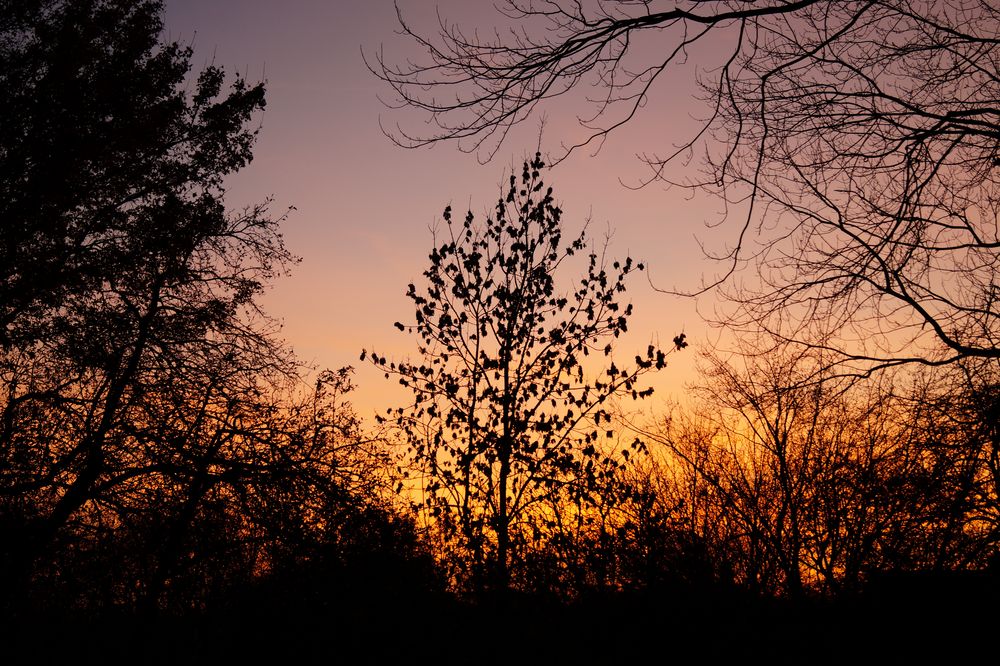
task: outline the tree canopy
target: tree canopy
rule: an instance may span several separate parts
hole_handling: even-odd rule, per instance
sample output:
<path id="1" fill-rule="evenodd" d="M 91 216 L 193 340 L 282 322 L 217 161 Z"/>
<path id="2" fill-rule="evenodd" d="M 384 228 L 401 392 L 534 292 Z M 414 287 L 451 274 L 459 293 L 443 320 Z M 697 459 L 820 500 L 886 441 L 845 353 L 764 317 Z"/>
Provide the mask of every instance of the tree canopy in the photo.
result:
<path id="1" fill-rule="evenodd" d="M 47 317 L 74 296 L 90 294 L 134 264 L 134 255 L 173 252 L 183 257 L 197 251 L 198 241 L 213 234 L 224 235 L 225 222 L 220 201 L 222 178 L 248 164 L 256 131 L 246 123 L 264 107 L 264 86 L 236 79 L 226 91 L 223 71 L 210 66 L 199 75 L 191 95 L 184 90 L 190 67 L 191 48 L 159 41 L 161 2 L 66 2 L 33 0 L 2 3 L 0 93 L 4 100 L 4 121 L 0 134 L 0 216 L 4 220 L 0 250 L 0 344 L 29 343 L 48 329 Z M 280 248 L 266 250 L 274 259 L 289 260 Z M 238 290 L 252 291 L 252 280 Z"/>
<path id="2" fill-rule="evenodd" d="M 563 239 L 562 211 L 541 179 L 542 161 L 539 154 L 511 180 L 492 217 L 478 224 L 470 211 L 461 222 L 454 220 L 450 206 L 444 212 L 443 240 L 434 242 L 424 288 L 410 283 L 407 294 L 415 306 L 415 323 L 396 327 L 417 334 L 420 360 L 395 363 L 373 353 L 372 361 L 414 392 L 414 405 L 389 412 L 400 427 L 421 480 L 426 507 L 438 524 L 457 533 L 474 565 L 486 566 L 487 583 L 507 587 L 510 555 L 534 538 L 560 496 L 587 502 L 591 493 L 611 486 L 616 469 L 642 444 L 636 441 L 616 452 L 604 443 L 616 441 L 612 420 L 612 402 L 618 397 L 643 398 L 653 391 L 636 383 L 642 375 L 664 368 L 667 354 L 652 344 L 629 365 L 612 356 L 615 340 L 627 330 L 633 305 L 620 303 L 627 276 L 644 268 L 629 258 L 609 264 L 602 249 L 588 246 L 584 233 L 566 243 Z M 582 278 L 570 284 L 557 278 L 569 270 L 576 254 L 584 261 Z M 608 363 L 599 371 L 588 355 Z M 683 335 L 673 345 L 684 347 Z"/>
<path id="3" fill-rule="evenodd" d="M 278 230 L 284 216 L 271 215 L 267 201 L 235 212 L 226 208 L 224 179 L 250 162 L 266 88 L 211 66 L 193 75 L 190 48 L 162 39 L 162 2 L 128 0 L 38 0 L 0 3 L 0 322 L 0 594 L 4 604 L 93 608 L 101 605 L 154 608 L 201 605 L 264 572 L 346 548 L 365 549 L 364 529 L 382 530 L 387 544 L 409 528 L 383 499 L 385 463 L 343 397 L 351 387 L 349 369 L 319 374 L 312 390 L 302 383 L 303 368 L 277 334 L 278 325 L 257 304 L 262 290 L 295 263 Z"/>

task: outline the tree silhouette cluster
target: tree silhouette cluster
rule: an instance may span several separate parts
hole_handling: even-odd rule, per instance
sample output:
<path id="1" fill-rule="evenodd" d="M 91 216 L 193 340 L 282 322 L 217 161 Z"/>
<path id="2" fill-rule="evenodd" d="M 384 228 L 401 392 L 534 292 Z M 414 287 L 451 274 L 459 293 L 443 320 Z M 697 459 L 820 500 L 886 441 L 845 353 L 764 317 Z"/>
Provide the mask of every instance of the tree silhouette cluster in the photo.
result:
<path id="1" fill-rule="evenodd" d="M 351 387 L 349 370 L 320 374 L 312 389 L 302 383 L 299 366 L 255 301 L 265 285 L 294 263 L 265 204 L 234 213 L 225 210 L 223 179 L 249 163 L 256 132 L 251 123 L 264 105 L 264 88 L 210 67 L 189 79 L 191 49 L 161 41 L 160 2 L 19 0 L 0 3 L 0 96 L 4 100 L 0 136 L 0 539 L 0 574 L 4 609 L 199 608 L 266 574 L 325 556 L 333 568 L 341 552 L 361 552 L 365 521 L 404 533 L 410 529 L 383 498 L 385 460 L 375 443 L 366 440 L 345 396 Z"/>
<path id="2" fill-rule="evenodd" d="M 556 98 L 587 90 L 578 115 L 585 137 L 556 155 L 556 163 L 585 145 L 598 148 L 622 126 L 655 112 L 654 93 L 696 59 L 704 112 L 693 134 L 675 137 L 664 153 L 643 144 L 639 158 L 650 170 L 642 181 L 716 195 L 735 228 L 718 276 L 686 294 L 716 290 L 726 300 L 719 323 L 736 333 L 739 348 L 733 359 L 710 354 L 700 408 L 680 410 L 659 427 L 632 424 L 656 454 L 631 467 L 633 489 L 590 508 L 601 530 L 564 530 L 556 542 L 589 562 L 585 581 L 604 571 L 606 585 L 636 586 L 634 553 L 657 552 L 677 570 L 778 596 L 837 595 L 863 587 L 885 571 L 989 569 L 996 556 L 995 415 L 989 409 L 998 353 L 996 343 L 998 70 L 997 7 L 981 0 L 834 2 L 822 0 L 787 2 L 580 2 L 507 0 L 498 5 L 498 29 L 470 31 L 439 16 L 438 32 L 426 31 L 398 11 L 399 31 L 423 53 L 397 64 L 376 52 L 367 65 L 390 88 L 401 111 L 387 135 L 407 148 L 450 141 L 488 161 L 512 130 Z M 412 133 L 403 108 L 431 121 Z M 639 537 L 664 535 L 656 548 Z"/>
<path id="3" fill-rule="evenodd" d="M 979 0 L 838 2 L 580 2 L 508 0 L 498 5 L 498 29 L 470 31 L 440 15 L 437 33 L 423 31 L 398 9 L 399 32 L 423 53 L 396 64 L 377 52 L 366 60 L 372 72 L 389 86 L 401 111 L 387 136 L 406 148 L 448 141 L 489 161 L 513 129 L 555 98 L 589 88 L 579 119 L 586 136 L 555 156 L 557 163 L 579 148 L 600 145 L 625 124 L 652 112 L 651 95 L 697 53 L 705 113 L 697 130 L 661 154 L 642 146 L 649 182 L 718 195 L 737 228 L 719 275 L 694 292 L 718 288 L 729 304 L 721 321 L 746 344 L 736 355 L 747 367 L 740 373 L 721 355 L 711 356 L 698 410 L 683 410 L 659 427 L 632 424 L 645 441 L 659 444 L 590 502 L 576 527 L 559 521 L 533 562 L 548 562 L 566 588 L 643 586 L 671 567 L 678 576 L 728 582 L 769 595 L 797 598 L 858 590 L 885 571 L 984 569 L 995 559 L 996 452 L 990 436 L 996 415 L 989 411 L 996 360 L 997 159 L 998 41 L 996 6 Z M 441 478 L 436 457 L 424 469 L 447 488 L 464 487 L 460 475 Z M 461 469 L 462 451 L 431 445 L 433 451 Z M 425 116 L 417 132 L 407 130 L 404 108 Z M 433 428 L 407 436 L 435 443 Z M 887 373 L 869 384 L 854 381 L 878 371 Z M 659 553 L 659 566 L 643 560 L 642 553 Z M 474 414 L 469 402 L 457 402 L 459 414 Z M 945 369 L 919 373 L 911 365 Z"/>
<path id="4" fill-rule="evenodd" d="M 657 500 L 674 512 L 692 541 L 701 544 L 716 574 L 766 595 L 794 598 L 856 594 L 888 572 L 988 570 L 996 565 L 998 536 L 997 451 L 991 410 L 995 369 L 970 363 L 945 376 L 882 376 L 877 383 L 835 378 L 806 386 L 801 378 L 813 376 L 825 360 L 810 353 L 787 353 L 733 362 L 709 355 L 698 408 L 680 411 L 658 428 L 643 430 L 666 454 L 653 476 L 666 476 L 666 491 Z"/>

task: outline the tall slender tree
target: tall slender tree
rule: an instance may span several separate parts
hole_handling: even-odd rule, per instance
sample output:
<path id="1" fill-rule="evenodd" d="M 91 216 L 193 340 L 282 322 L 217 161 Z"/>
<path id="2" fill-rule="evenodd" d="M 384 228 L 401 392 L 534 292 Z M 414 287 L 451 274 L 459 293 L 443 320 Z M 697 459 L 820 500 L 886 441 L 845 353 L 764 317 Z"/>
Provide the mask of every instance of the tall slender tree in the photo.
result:
<path id="1" fill-rule="evenodd" d="M 419 361 L 392 362 L 373 353 L 373 362 L 413 391 L 414 405 L 390 412 L 407 439 L 411 461 L 421 473 L 425 506 L 437 523 L 461 537 L 467 555 L 493 586 L 507 588 L 519 546 L 531 538 L 533 521 L 544 521 L 544 500 L 562 492 L 582 498 L 615 471 L 611 453 L 601 443 L 613 439 L 611 402 L 619 396 L 646 397 L 653 389 L 639 387 L 640 376 L 665 366 L 666 353 L 652 345 L 630 365 L 618 365 L 613 356 L 614 342 L 627 328 L 633 305 L 618 302 L 628 276 L 644 267 L 630 258 L 607 265 L 602 249 L 589 247 L 584 233 L 568 242 L 563 240 L 562 211 L 541 179 L 542 157 L 525 162 L 520 178 L 511 174 L 508 188 L 485 223 L 478 223 L 471 212 L 461 221 L 453 219 L 450 207 L 444 211 L 444 237 L 434 243 L 424 289 L 410 283 L 407 293 L 416 307 L 414 324 L 395 326 L 418 336 Z M 584 263 L 583 276 L 568 293 L 559 290 L 557 276 L 577 254 Z M 601 370 L 592 355 L 608 363 Z M 628 458 L 630 448 L 616 453 Z M 683 335 L 674 344 L 684 346 Z"/>

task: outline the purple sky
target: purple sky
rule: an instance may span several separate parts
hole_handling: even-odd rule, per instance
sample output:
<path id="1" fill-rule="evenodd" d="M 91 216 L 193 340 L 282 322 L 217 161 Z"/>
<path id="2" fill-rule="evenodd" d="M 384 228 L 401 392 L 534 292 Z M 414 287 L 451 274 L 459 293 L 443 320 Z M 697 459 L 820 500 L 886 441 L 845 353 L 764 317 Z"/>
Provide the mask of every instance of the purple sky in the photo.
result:
<path id="1" fill-rule="evenodd" d="M 359 389 L 353 399 L 363 414 L 398 403 L 403 394 L 376 371 L 357 362 L 362 347 L 400 358 L 415 348 L 412 337 L 393 329 L 393 322 L 412 319 L 412 307 L 404 294 L 407 283 L 420 280 L 431 246 L 430 229 L 447 205 L 481 214 L 496 200 L 505 173 L 536 147 L 538 124 L 527 125 L 485 166 L 450 143 L 419 150 L 400 149 L 383 136 L 378 122 L 419 122 L 419 116 L 386 109 L 376 96 L 390 93 L 365 67 L 360 52 L 371 53 L 382 44 L 390 56 L 418 56 L 412 45 L 393 33 L 397 22 L 392 1 L 288 0 L 166 0 L 166 37 L 195 45 L 195 68 L 213 63 L 254 80 L 267 79 L 268 102 L 253 164 L 232 179 L 227 204 L 235 209 L 273 195 L 275 212 L 295 206 L 283 229 L 290 249 L 304 259 L 291 276 L 278 282 L 263 301 L 268 312 L 284 322 L 284 335 L 302 359 L 322 367 L 356 366 Z M 614 232 L 610 254 L 645 260 L 657 285 L 691 287 L 717 267 L 702 259 L 694 234 L 704 235 L 703 221 L 714 211 L 656 185 L 637 192 L 621 187 L 619 177 L 630 182 L 644 173 L 633 155 L 654 142 L 663 150 L 684 137 L 679 131 L 700 107 L 691 104 L 691 71 L 660 88 L 637 119 L 607 142 L 597 157 L 577 152 L 547 175 L 563 207 L 568 235 L 577 232 L 589 215 L 591 235 L 600 239 L 609 228 Z M 626 359 L 658 336 L 665 346 L 682 329 L 697 344 L 717 335 L 701 322 L 693 302 L 655 293 L 641 276 L 631 283 L 629 294 L 636 309 L 631 336 L 618 344 Z M 423 0 L 399 0 L 404 13 L 419 22 L 433 6 L 468 29 L 493 26 L 495 13 L 489 0 L 432 4 Z M 654 408 L 692 379 L 695 353 L 690 349 L 675 356 L 656 384 L 661 387 Z M 554 147 L 574 130 L 565 108 L 552 107 L 543 139 Z M 712 301 L 703 299 L 697 307 L 711 311 Z"/>

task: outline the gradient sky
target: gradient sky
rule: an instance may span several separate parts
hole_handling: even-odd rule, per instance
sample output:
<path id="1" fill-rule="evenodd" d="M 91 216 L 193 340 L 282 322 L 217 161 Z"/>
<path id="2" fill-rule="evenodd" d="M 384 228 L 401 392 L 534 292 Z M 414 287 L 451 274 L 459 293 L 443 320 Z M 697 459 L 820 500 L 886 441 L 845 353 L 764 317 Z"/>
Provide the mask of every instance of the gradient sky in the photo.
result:
<path id="1" fill-rule="evenodd" d="M 166 38 L 194 44 L 196 69 L 212 63 L 267 83 L 267 106 L 252 165 L 231 179 L 227 204 L 235 209 L 273 195 L 275 212 L 295 206 L 283 228 L 288 247 L 303 259 L 290 276 L 276 283 L 262 301 L 266 310 L 284 323 L 283 335 L 303 360 L 321 367 L 356 366 L 358 389 L 353 399 L 363 416 L 399 403 L 405 394 L 373 368 L 357 362 L 362 347 L 399 358 L 414 350 L 414 338 L 395 329 L 392 322 L 412 320 L 412 306 L 404 294 L 408 282 L 419 282 L 431 247 L 430 229 L 446 205 L 482 215 L 496 200 L 505 174 L 537 145 L 537 119 L 503 145 L 494 160 L 484 166 L 449 143 L 411 151 L 393 145 L 382 133 L 378 123 L 421 122 L 414 111 L 390 111 L 378 100 L 391 92 L 366 69 L 361 55 L 383 46 L 389 57 L 419 56 L 414 46 L 395 34 L 396 16 L 392 0 L 341 1 L 335 0 L 166 0 Z M 645 261 L 657 286 L 697 287 L 702 275 L 712 275 L 718 267 L 704 259 L 694 236 L 705 237 L 704 222 L 715 214 L 713 202 L 699 204 L 657 185 L 635 192 L 620 185 L 643 176 L 634 153 L 654 146 L 664 150 L 682 139 L 700 105 L 693 102 L 693 70 L 684 70 L 657 90 L 638 118 L 606 142 L 598 157 L 579 151 L 547 175 L 565 212 L 566 236 L 577 232 L 589 215 L 591 236 L 599 238 L 612 229 L 611 255 Z M 665 346 L 681 330 L 695 343 L 706 343 L 717 335 L 701 321 L 694 302 L 654 292 L 641 274 L 627 292 L 635 306 L 631 337 L 620 341 L 618 351 L 626 359 L 658 337 Z M 425 0 L 399 0 L 405 15 L 416 20 L 434 20 L 434 8 L 467 28 L 488 28 L 497 22 L 491 0 L 431 3 Z M 682 394 L 684 383 L 694 379 L 694 347 L 675 355 L 657 382 L 658 392 L 649 408 Z M 551 107 L 543 138 L 543 152 L 575 132 L 568 105 Z M 713 302 L 703 298 L 697 307 L 711 312 Z"/>

